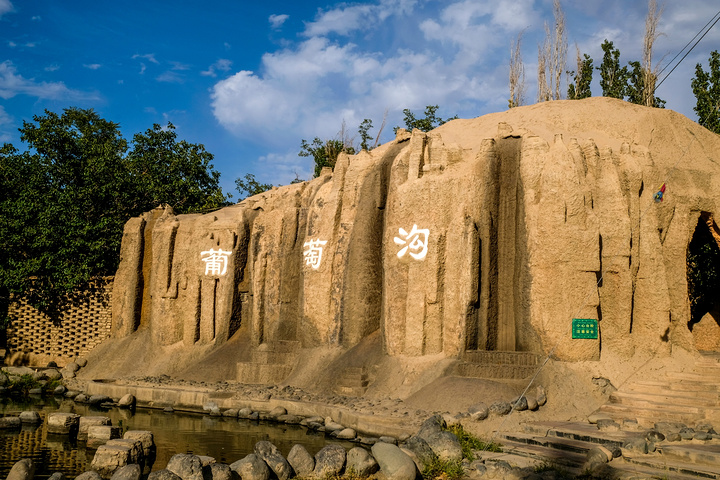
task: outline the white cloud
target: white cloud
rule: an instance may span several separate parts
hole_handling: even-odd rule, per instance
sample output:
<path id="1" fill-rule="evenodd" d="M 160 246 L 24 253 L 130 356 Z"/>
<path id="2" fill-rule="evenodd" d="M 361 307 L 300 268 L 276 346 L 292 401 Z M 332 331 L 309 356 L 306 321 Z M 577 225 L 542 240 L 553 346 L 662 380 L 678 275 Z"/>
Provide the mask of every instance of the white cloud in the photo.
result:
<path id="1" fill-rule="evenodd" d="M 34 79 L 27 79 L 17 73 L 16 67 L 9 61 L 5 61 L 0 64 L 0 98 L 9 99 L 19 95 L 26 95 L 41 99 L 64 100 L 95 100 L 99 97 L 93 93 L 88 93 L 70 89 L 62 82 L 39 82 Z"/>
<path id="2" fill-rule="evenodd" d="M 272 28 L 275 29 L 279 29 L 289 17 L 289 15 L 285 14 L 274 14 L 269 16 L 268 20 L 270 23 Z"/>
<path id="3" fill-rule="evenodd" d="M 13 11 L 14 9 L 12 3 L 8 0 L 0 0 L 0 17 L 1 17 L 5 14 Z"/>
<path id="4" fill-rule="evenodd" d="M 156 59 L 154 54 L 145 54 L 139 55 L 141 54 L 136 54 L 131 57 L 133 59 L 144 59 L 150 62 L 155 64 L 159 64 L 159 61 Z"/>
<path id="5" fill-rule="evenodd" d="M 155 78 L 157 82 L 172 83 L 184 83 L 184 78 L 179 74 L 175 71 L 166 71 L 159 75 Z"/>
<path id="6" fill-rule="evenodd" d="M 2 105 L 0 105 L 0 142 L 4 143 L 8 143 L 12 141 L 12 134 L 11 134 L 13 123 L 13 118 L 7 113 Z"/>
<path id="7" fill-rule="evenodd" d="M 216 77 L 218 71 L 225 72 L 230 71 L 232 65 L 232 61 L 228 59 L 219 59 L 213 64 L 205 71 L 200 72 L 201 75 L 206 76 Z"/>
<path id="8" fill-rule="evenodd" d="M 84 67 L 91 70 L 97 70 L 101 68 L 103 66 L 100 64 L 83 64 L 83 68 Z M 46 70 L 47 72 L 47 69 Z"/>
<path id="9" fill-rule="evenodd" d="M 52 72 L 56 71 L 60 69 L 60 66 L 56 64 L 51 64 L 53 65 L 49 65 L 43 69 L 48 72 Z"/>

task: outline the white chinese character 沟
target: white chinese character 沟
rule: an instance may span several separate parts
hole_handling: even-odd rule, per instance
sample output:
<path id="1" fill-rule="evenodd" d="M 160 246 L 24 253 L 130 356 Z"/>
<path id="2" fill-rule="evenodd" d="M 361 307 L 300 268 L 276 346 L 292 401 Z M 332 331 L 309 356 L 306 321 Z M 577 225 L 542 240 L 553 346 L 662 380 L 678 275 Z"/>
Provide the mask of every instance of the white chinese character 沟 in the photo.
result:
<path id="1" fill-rule="evenodd" d="M 206 262 L 205 275 L 223 275 L 227 272 L 228 257 L 233 252 L 229 251 L 224 251 L 221 249 L 215 250 L 211 248 L 210 250 L 201 252 L 202 261 Z"/>
<path id="2" fill-rule="evenodd" d="M 320 265 L 322 257 L 323 246 L 327 243 L 327 241 L 323 241 L 318 238 L 317 240 L 312 240 L 305 242 L 303 246 L 307 249 L 302 253 L 305 258 L 306 265 L 310 266 L 314 269 L 318 269 Z"/>
<path id="3" fill-rule="evenodd" d="M 402 258 L 407 252 L 416 260 L 422 260 L 427 256 L 428 245 L 429 229 L 418 229 L 416 224 L 414 225 L 409 233 L 402 228 L 399 228 L 399 233 L 405 238 L 394 237 L 394 242 L 398 245 L 404 245 L 397 254 L 398 258 Z"/>

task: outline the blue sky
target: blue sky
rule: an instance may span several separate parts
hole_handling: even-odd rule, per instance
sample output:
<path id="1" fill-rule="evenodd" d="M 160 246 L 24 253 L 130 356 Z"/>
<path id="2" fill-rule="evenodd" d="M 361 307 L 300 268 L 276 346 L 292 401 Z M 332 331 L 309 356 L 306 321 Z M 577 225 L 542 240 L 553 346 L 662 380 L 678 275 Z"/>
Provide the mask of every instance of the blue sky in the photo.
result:
<path id="1" fill-rule="evenodd" d="M 528 104 L 536 101 L 537 44 L 542 42 L 545 22 L 552 23 L 552 0 L 380 0 L 348 3 L 311 0 L 263 2 L 240 1 L 150 1 L 100 2 L 93 0 L 0 0 L 0 140 L 23 148 L 16 129 L 46 109 L 59 113 L 66 107 L 94 108 L 106 120 L 118 122 L 127 140 L 157 123 L 173 122 L 181 139 L 202 144 L 213 154 L 224 191 L 235 193 L 234 179 L 250 172 L 263 182 L 286 185 L 297 175 L 305 180 L 312 175 L 312 160 L 297 156 L 301 139 L 336 137 L 343 123 L 352 134 L 364 118 L 372 119 L 377 128 L 387 110 L 387 126 L 381 138 L 384 143 L 392 138 L 392 127 L 401 124 L 403 107 L 421 113 L 426 105 L 440 104 L 440 115 L 470 118 L 507 109 L 510 44 L 523 30 L 522 53 L 525 68 Z M 602 40 L 611 39 L 621 52 L 621 62 L 640 60 L 647 0 L 561 0 L 568 33 L 568 68 L 574 67 L 575 45 L 600 65 Z M 655 59 L 663 67 L 720 9 L 715 0 L 666 1 L 660 24 Z M 669 107 L 696 120 L 690 83 L 697 62 L 706 66 L 710 51 L 720 48 L 720 25 L 714 28 L 656 92 Z M 601 94 L 596 72 L 592 94 Z"/>

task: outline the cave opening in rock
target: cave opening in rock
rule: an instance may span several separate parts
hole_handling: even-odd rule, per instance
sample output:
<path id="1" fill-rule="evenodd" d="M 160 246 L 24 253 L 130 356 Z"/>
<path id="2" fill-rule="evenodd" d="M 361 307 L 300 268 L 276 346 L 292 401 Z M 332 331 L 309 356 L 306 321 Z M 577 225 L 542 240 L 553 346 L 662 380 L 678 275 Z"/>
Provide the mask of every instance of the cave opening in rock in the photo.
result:
<path id="1" fill-rule="evenodd" d="M 707 212 L 702 212 L 687 250 L 687 273 L 688 293 L 691 310 L 691 316 L 688 326 L 690 330 L 708 314 L 720 325 L 720 231 L 711 214 Z"/>

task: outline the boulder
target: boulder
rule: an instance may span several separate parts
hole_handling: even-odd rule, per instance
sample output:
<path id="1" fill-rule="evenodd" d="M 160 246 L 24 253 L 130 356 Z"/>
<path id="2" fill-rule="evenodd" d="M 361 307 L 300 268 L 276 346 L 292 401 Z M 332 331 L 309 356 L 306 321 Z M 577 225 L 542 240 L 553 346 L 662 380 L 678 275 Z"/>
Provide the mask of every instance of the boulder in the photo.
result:
<path id="1" fill-rule="evenodd" d="M 90 425 L 86 427 L 84 439 L 88 448 L 96 448 L 107 443 L 109 441 L 115 439 L 120 439 L 122 435 L 122 428 L 118 426 L 106 425 Z"/>
<path id="2" fill-rule="evenodd" d="M 58 396 L 62 396 L 66 393 L 67 389 L 65 386 L 61 385 L 58 385 L 53 391 L 53 395 Z"/>
<path id="3" fill-rule="evenodd" d="M 88 403 L 90 398 L 87 394 L 83 393 L 80 393 L 74 397 L 74 401 L 77 403 Z"/>
<path id="4" fill-rule="evenodd" d="M 98 472 L 92 471 L 87 471 L 75 477 L 75 480 L 100 480 L 103 478 Z"/>
<path id="5" fill-rule="evenodd" d="M 272 418 L 276 418 L 282 415 L 286 415 L 288 413 L 286 409 L 282 406 L 278 406 L 274 408 L 268 413 L 268 416 Z"/>
<path id="6" fill-rule="evenodd" d="M 19 429 L 22 424 L 20 417 L 10 416 L 6 417 L 0 417 L 0 429 L 6 430 L 13 429 Z"/>
<path id="7" fill-rule="evenodd" d="M 285 415 L 280 415 L 276 417 L 276 421 L 279 422 L 293 425 L 300 424 L 303 419 L 299 416 L 297 415 L 287 414 L 283 414 Z"/>
<path id="8" fill-rule="evenodd" d="M 55 472 L 49 476 L 48 479 L 49 480 L 66 480 L 66 477 L 64 473 L 60 472 Z"/>
<path id="9" fill-rule="evenodd" d="M 98 447 L 91 462 L 90 467 L 102 477 L 108 479 L 120 468 L 131 463 L 131 448 L 125 445 L 111 445 L 105 444 Z"/>
<path id="10" fill-rule="evenodd" d="M 340 473 L 345 465 L 346 457 L 346 451 L 342 446 L 334 444 L 324 446 L 315 456 L 315 467 L 312 476 L 315 478 L 323 479 L 329 477 L 334 476 Z"/>
<path id="11" fill-rule="evenodd" d="M 346 463 L 346 472 L 353 472 L 359 477 L 364 478 L 374 474 L 380 468 L 374 457 L 365 449 L 360 447 L 354 447 L 347 452 Z"/>
<path id="12" fill-rule="evenodd" d="M 239 418 L 248 419 L 253 413 L 252 409 L 248 408 L 243 408 L 238 410 L 238 416 Z"/>
<path id="13" fill-rule="evenodd" d="M 416 462 L 419 471 L 423 471 L 425 467 L 433 462 L 437 459 L 437 455 L 435 453 L 425 440 L 419 436 L 415 435 L 406 440 L 404 444 L 404 448 L 412 453 L 411 457 L 414 456 L 413 460 Z"/>
<path id="14" fill-rule="evenodd" d="M 157 470 L 152 472 L 148 475 L 147 480 L 183 480 L 179 476 L 172 472 L 166 469 L 161 470 Z"/>
<path id="15" fill-rule="evenodd" d="M 489 408 L 489 413 L 492 415 L 500 416 L 509 414 L 512 408 L 509 402 L 497 401 L 492 404 Z"/>
<path id="16" fill-rule="evenodd" d="M 260 441 L 255 444 L 254 451 L 255 455 L 262 459 L 275 474 L 279 480 L 287 480 L 293 476 L 292 468 L 285 458 L 282 455 L 275 445 L 268 441 Z"/>
<path id="17" fill-rule="evenodd" d="M 344 429 L 338 432 L 336 436 L 336 438 L 343 440 L 350 440 L 354 439 L 357 435 L 355 430 L 351 428 L 344 428 Z"/>
<path id="18" fill-rule="evenodd" d="M 270 470 L 268 466 L 261 458 L 254 454 L 250 454 L 242 459 L 235 462 L 230 465 L 231 469 L 237 472 L 242 480 L 268 480 L 270 477 Z"/>
<path id="19" fill-rule="evenodd" d="M 480 402 L 469 407 L 468 412 L 472 420 L 477 421 L 485 420 L 489 414 L 489 410 L 486 404 Z"/>
<path id="20" fill-rule="evenodd" d="M 146 459 L 154 459 L 156 451 L 156 447 L 154 443 L 154 436 L 152 432 L 144 430 L 129 430 L 124 433 L 123 438 L 139 442 L 143 451 L 143 453 Z"/>
<path id="21" fill-rule="evenodd" d="M 174 454 L 168 462 L 166 469 L 174 473 L 183 480 L 203 480 L 203 467 L 201 459 L 197 455 L 187 454 Z"/>
<path id="22" fill-rule="evenodd" d="M 456 435 L 451 432 L 443 430 L 423 438 L 439 459 L 446 461 L 458 461 L 462 459 L 462 448 Z"/>
<path id="23" fill-rule="evenodd" d="M 63 368 L 74 373 L 76 372 L 81 368 L 79 364 L 75 362 L 70 362 Z"/>
<path id="24" fill-rule="evenodd" d="M 118 407 L 121 408 L 131 408 L 129 409 L 135 408 L 136 404 L 136 399 L 134 395 L 128 393 L 124 395 L 119 399 L 118 403 Z"/>
<path id="25" fill-rule="evenodd" d="M 62 377 L 62 375 L 58 369 L 54 368 L 50 368 L 50 369 L 45 370 L 46 378 L 51 381 L 60 380 Z"/>
<path id="26" fill-rule="evenodd" d="M 47 417 L 47 434 L 54 434 L 74 436 L 77 435 L 79 424 L 80 415 L 72 413 L 60 412 L 49 413 Z"/>
<path id="27" fill-rule="evenodd" d="M 140 480 L 142 473 L 141 467 L 137 464 L 128 464 L 116 470 L 114 474 L 112 475 L 111 480 Z"/>
<path id="28" fill-rule="evenodd" d="M 511 405 L 516 411 L 524 411 L 528 409 L 528 401 L 526 397 L 525 396 L 521 396 L 517 398 L 512 400 Z"/>
<path id="29" fill-rule="evenodd" d="M 92 426 L 108 426 L 112 424 L 111 419 L 106 416 L 84 416 L 79 419 L 77 439 L 80 441 L 86 441 L 88 437 L 88 428 Z M 111 438 L 120 438 L 116 436 Z M 105 439 L 109 440 L 110 438 Z"/>
<path id="30" fill-rule="evenodd" d="M 536 392 L 535 397 L 539 406 L 542 406 L 546 404 L 547 400 L 547 394 L 545 389 L 542 385 L 538 385 L 536 388 Z"/>
<path id="31" fill-rule="evenodd" d="M 291 449 L 287 457 L 287 461 L 291 465 L 297 477 L 308 477 L 313 471 L 315 467 L 315 459 L 309 453 L 305 447 L 299 444 L 295 444 Z"/>
<path id="32" fill-rule="evenodd" d="M 96 395 L 92 395 L 88 398 L 87 403 L 91 405 L 96 406 L 106 403 L 110 403 L 113 401 L 112 400 L 109 396 L 105 395 L 98 394 Z"/>
<path id="33" fill-rule="evenodd" d="M 221 463 L 213 463 L 209 465 L 211 480 L 241 480 L 237 472 L 231 469 L 229 465 Z"/>
<path id="34" fill-rule="evenodd" d="M 405 454 L 398 446 L 382 442 L 378 442 L 372 446 L 371 450 L 373 455 L 379 466 L 380 472 L 384 475 L 387 480 L 415 480 L 417 473 L 416 466 L 411 457 Z"/>
<path id="35" fill-rule="evenodd" d="M 21 423 L 26 424 L 37 424 L 42 423 L 42 419 L 37 411 L 22 411 L 19 416 Z"/>
<path id="36" fill-rule="evenodd" d="M 87 365 L 87 361 L 85 358 L 81 357 L 77 357 L 74 361 L 75 364 L 80 368 L 82 368 L 86 366 Z"/>
<path id="37" fill-rule="evenodd" d="M 15 463 L 11 469 L 7 477 L 7 480 L 33 480 L 35 472 L 35 466 L 32 460 L 28 458 L 24 458 Z"/>
<path id="38" fill-rule="evenodd" d="M 223 417 L 236 418 L 238 417 L 238 410 L 236 409 L 231 409 L 233 408 L 222 411 L 222 415 Z"/>

